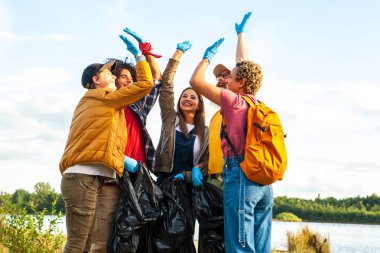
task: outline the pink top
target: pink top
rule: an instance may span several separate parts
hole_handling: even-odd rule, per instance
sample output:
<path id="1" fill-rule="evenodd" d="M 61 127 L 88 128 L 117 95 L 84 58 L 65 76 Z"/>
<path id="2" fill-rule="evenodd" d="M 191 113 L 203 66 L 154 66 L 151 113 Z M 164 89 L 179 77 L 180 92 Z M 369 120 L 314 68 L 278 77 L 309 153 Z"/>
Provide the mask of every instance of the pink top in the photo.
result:
<path id="1" fill-rule="evenodd" d="M 247 112 L 249 105 L 240 94 L 237 94 L 231 91 L 226 89 L 221 89 L 221 113 L 223 116 L 224 124 L 227 125 L 226 131 L 231 141 L 235 147 L 237 151 L 238 155 L 244 155 L 245 141 L 246 132 L 247 116 Z M 224 158 L 230 157 L 234 157 L 235 155 L 225 139 L 224 137 L 221 141 L 221 144 Z M 249 97 L 256 103 L 256 100 L 253 95 L 245 94 Z"/>

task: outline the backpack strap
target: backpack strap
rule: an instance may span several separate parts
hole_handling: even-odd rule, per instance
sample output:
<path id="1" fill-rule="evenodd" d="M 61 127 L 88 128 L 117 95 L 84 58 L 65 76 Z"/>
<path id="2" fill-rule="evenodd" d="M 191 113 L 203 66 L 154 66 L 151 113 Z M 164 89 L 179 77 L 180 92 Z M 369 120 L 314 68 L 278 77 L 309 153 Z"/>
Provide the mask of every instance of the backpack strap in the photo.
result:
<path id="1" fill-rule="evenodd" d="M 251 98 L 245 95 L 242 95 L 242 97 L 251 107 L 255 107 L 257 104 L 254 103 L 251 99 Z M 261 101 L 257 100 L 257 101 L 260 105 L 264 105 L 265 107 L 265 104 Z"/>
<path id="2" fill-rule="evenodd" d="M 240 164 L 242 161 L 239 157 L 239 156 L 235 147 L 231 141 L 226 131 L 226 125 L 222 123 L 224 122 L 222 121 L 220 137 L 221 139 L 225 138 L 228 144 L 231 148 L 236 158 L 237 158 Z"/>
<path id="3" fill-rule="evenodd" d="M 251 99 L 247 96 L 242 95 L 243 99 L 253 108 L 257 106 Z M 265 127 L 260 125 L 260 124 L 256 122 L 255 121 L 253 125 L 258 128 L 263 132 L 267 131 Z M 257 100 L 257 102 L 258 102 L 260 106 L 264 106 L 265 108 L 265 104 L 261 101 Z"/>

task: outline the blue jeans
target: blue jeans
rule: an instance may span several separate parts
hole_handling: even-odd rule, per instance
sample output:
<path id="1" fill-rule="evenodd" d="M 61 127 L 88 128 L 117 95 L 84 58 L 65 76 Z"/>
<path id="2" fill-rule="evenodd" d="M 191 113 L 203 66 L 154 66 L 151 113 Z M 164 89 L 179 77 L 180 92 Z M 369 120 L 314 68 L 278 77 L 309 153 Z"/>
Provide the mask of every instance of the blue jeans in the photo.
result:
<path id="1" fill-rule="evenodd" d="M 270 241 L 271 233 L 273 198 L 273 191 L 271 185 L 261 185 L 247 179 L 240 167 L 238 160 L 235 158 L 227 158 L 223 167 L 224 185 L 224 217 L 225 247 L 226 253 L 244 252 L 257 253 L 271 253 L 271 248 Z"/>

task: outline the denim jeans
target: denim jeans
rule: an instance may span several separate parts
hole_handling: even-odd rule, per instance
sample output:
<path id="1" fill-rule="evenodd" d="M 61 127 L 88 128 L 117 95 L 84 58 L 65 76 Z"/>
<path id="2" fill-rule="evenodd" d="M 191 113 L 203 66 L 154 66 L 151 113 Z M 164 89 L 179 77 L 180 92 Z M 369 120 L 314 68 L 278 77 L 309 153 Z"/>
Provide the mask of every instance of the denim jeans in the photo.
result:
<path id="1" fill-rule="evenodd" d="M 273 191 L 271 185 L 261 185 L 247 179 L 240 167 L 238 159 L 234 158 L 227 158 L 223 167 L 224 185 L 224 219 L 225 245 L 226 253 L 244 252 L 259 253 L 271 253 L 271 248 L 270 241 L 271 233 L 273 198 Z"/>

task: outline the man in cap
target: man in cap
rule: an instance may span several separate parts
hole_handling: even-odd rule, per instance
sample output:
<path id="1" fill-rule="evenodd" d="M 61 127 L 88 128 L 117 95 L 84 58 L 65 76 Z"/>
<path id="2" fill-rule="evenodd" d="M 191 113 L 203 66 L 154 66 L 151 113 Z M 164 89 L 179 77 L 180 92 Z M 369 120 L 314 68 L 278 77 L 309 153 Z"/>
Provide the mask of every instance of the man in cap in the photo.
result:
<path id="1" fill-rule="evenodd" d="M 85 68 L 82 75 L 82 86 L 88 90 L 81 99 L 75 109 L 65 149 L 60 162 L 60 172 L 62 173 L 61 190 L 65 202 L 66 210 L 67 241 L 65 246 L 64 253 L 73 252 L 88 252 L 91 245 L 86 245 L 87 238 L 91 232 L 99 203 L 98 194 L 104 182 L 111 178 L 115 178 L 117 173 L 120 177 L 125 169 L 132 171 L 138 170 L 136 164 L 131 162 L 124 156 L 126 144 L 126 123 L 123 108 L 139 100 L 150 92 L 153 86 L 152 74 L 148 64 L 140 51 L 127 49 L 136 57 L 136 72 L 138 81 L 117 90 L 115 84 L 115 77 L 111 72 L 115 64 L 114 60 L 106 64 L 94 63 Z"/>
<path id="2" fill-rule="evenodd" d="M 221 149 L 220 129 L 222 122 L 222 116 L 219 109 L 213 116 L 210 121 L 209 128 L 209 153 L 208 174 L 209 172 L 208 182 L 212 183 L 222 189 L 223 189 L 223 179 L 222 174 L 224 161 L 223 156 Z M 230 78 L 230 71 L 227 67 L 222 64 L 215 65 L 215 67 L 213 72 L 215 76 L 217 81 L 216 86 L 223 89 L 227 88 L 228 79 Z"/>

